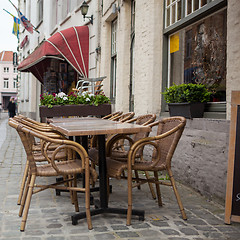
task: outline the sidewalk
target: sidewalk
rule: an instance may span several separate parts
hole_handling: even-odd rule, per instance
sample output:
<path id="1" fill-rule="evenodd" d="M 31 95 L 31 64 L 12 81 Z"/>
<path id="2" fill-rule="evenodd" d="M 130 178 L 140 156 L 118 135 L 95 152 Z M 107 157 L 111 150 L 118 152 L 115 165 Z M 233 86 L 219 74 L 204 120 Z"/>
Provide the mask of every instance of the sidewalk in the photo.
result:
<path id="1" fill-rule="evenodd" d="M 114 215 L 110 214 L 93 216 L 92 218 L 93 230 L 88 230 L 86 220 L 84 219 L 78 221 L 78 225 L 73 226 L 71 222 L 71 215 L 74 214 L 74 207 L 70 202 L 69 193 L 62 193 L 60 197 L 56 195 L 54 190 L 46 190 L 33 196 L 30 208 L 25 232 L 19 232 L 21 220 L 18 216 L 18 209 L 17 200 L 26 157 L 19 138 L 15 130 L 11 128 L 7 125 L 7 114 L 3 113 L 0 122 L 0 204 L 0 239 L 28 240 L 72 240 L 76 239 L 87 240 L 134 239 L 157 240 L 155 239 L 167 240 L 185 240 L 192 239 L 197 240 L 214 239 L 221 240 L 225 239 L 234 240 L 240 239 L 240 224 L 236 223 L 229 225 L 224 225 L 224 207 L 216 203 L 208 201 L 207 199 L 185 186 L 178 184 L 178 188 L 188 217 L 187 221 L 182 220 L 173 191 L 169 187 L 161 186 L 164 207 L 159 208 L 156 201 L 152 199 L 147 185 L 143 185 L 141 190 L 133 189 L 133 202 L 135 208 L 145 209 L 145 221 L 141 221 L 133 217 L 131 226 L 126 226 L 126 217 L 121 215 Z M 113 192 L 110 196 L 110 206 L 127 207 L 127 198 L 126 181 L 122 181 L 112 180 Z M 80 211 L 84 209 L 83 201 L 84 197 L 78 194 L 80 207 Z M 93 193 L 94 197 L 98 197 L 98 193 Z"/>

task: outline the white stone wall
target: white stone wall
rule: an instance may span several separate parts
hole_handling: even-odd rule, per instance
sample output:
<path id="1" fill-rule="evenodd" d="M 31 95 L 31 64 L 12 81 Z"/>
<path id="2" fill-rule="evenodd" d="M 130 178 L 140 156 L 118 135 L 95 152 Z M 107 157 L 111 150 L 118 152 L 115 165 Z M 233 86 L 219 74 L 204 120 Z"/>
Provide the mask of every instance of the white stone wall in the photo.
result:
<path id="1" fill-rule="evenodd" d="M 235 90 L 239 90 L 240 92 L 240 75 L 239 73 L 240 59 L 240 14 L 239 1 L 237 0 L 229 0 L 228 2 L 227 17 L 227 79 L 226 83 L 227 93 L 226 91 L 227 97 L 227 118 L 230 119 L 230 115 L 231 91 Z"/>
<path id="2" fill-rule="evenodd" d="M 163 2 L 154 0 L 144 0 L 140 1 L 136 1 L 135 38 L 135 53 L 134 74 L 135 78 L 134 91 L 135 100 L 134 107 L 134 112 L 138 115 L 148 113 L 160 113 L 161 101 L 162 65 L 162 20 Z M 105 82 L 104 89 L 107 94 L 110 84 L 111 58 L 111 21 L 117 17 L 118 26 L 117 37 L 117 75 L 116 84 L 117 88 L 115 110 L 128 111 L 129 107 L 129 94 L 130 72 L 130 48 L 131 40 L 130 36 L 131 30 L 131 1 L 120 1 L 119 6 L 117 1 L 104 0 L 103 3 L 103 11 L 101 44 L 102 48 L 101 57 L 101 65 L 103 74 L 109 76 Z M 119 12 L 113 14 L 113 4 L 120 8 Z"/>

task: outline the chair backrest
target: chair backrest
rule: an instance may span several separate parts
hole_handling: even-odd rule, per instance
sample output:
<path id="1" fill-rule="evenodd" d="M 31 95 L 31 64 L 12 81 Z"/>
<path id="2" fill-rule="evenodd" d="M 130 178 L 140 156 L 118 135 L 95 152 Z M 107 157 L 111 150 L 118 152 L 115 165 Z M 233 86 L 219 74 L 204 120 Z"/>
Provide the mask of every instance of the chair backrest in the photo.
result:
<path id="1" fill-rule="evenodd" d="M 111 120 L 114 121 L 125 122 L 133 117 L 135 114 L 134 112 L 126 112 L 128 113 L 124 113 L 118 116 L 113 117 Z"/>
<path id="2" fill-rule="evenodd" d="M 170 118 L 165 118 L 156 122 L 152 124 L 152 127 L 157 125 L 158 126 L 157 131 L 157 136 L 154 137 L 158 146 L 159 154 L 158 156 L 157 151 L 156 149 L 155 149 L 152 156 L 152 162 L 154 163 L 158 162 L 157 163 L 154 167 L 165 165 L 165 166 L 170 168 L 171 166 L 171 160 L 178 143 L 181 137 L 181 136 L 186 124 L 186 119 L 183 117 L 168 117 Z"/>
<path id="3" fill-rule="evenodd" d="M 36 172 L 37 167 L 35 162 L 31 145 L 33 145 L 31 141 L 32 137 L 36 137 L 45 142 L 45 148 L 46 148 L 52 143 L 60 145 L 55 149 L 53 154 L 54 158 L 58 152 L 63 149 L 67 148 L 73 151 L 68 152 L 68 158 L 72 158 L 74 153 L 70 153 L 74 151 L 78 153 L 82 160 L 82 167 L 85 168 L 85 164 L 88 164 L 88 155 L 85 149 L 79 144 L 73 141 L 62 139 L 53 138 L 49 137 L 34 129 L 31 129 L 23 124 L 22 124 L 18 122 L 12 118 L 10 118 L 8 122 L 9 126 L 10 126 L 16 129 L 19 135 L 27 155 L 27 158 L 29 162 L 30 170 L 32 173 Z M 55 164 L 45 155 L 46 159 L 53 165 Z M 48 149 L 44 149 L 45 152 Z"/>
<path id="4" fill-rule="evenodd" d="M 124 112 L 120 111 L 118 111 L 107 115 L 101 118 L 103 119 L 107 119 L 111 120 L 113 118 L 122 114 Z"/>
<path id="5" fill-rule="evenodd" d="M 154 122 L 156 118 L 156 114 L 144 114 L 146 115 L 141 115 L 137 117 L 131 119 L 125 122 L 129 123 L 133 123 L 145 126 L 150 126 L 151 128 L 151 125 L 150 124 Z M 134 142 L 135 142 L 140 139 L 148 136 L 149 134 L 149 132 L 140 132 L 136 134 L 134 134 L 132 138 Z"/>

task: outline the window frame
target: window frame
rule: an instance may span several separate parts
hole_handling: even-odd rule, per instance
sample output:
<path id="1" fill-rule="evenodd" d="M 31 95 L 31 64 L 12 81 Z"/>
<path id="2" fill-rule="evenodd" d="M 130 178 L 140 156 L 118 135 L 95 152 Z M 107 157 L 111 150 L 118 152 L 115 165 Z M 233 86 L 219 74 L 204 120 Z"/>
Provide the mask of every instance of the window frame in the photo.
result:
<path id="1" fill-rule="evenodd" d="M 42 22 L 43 20 L 43 4 L 44 6 L 43 0 L 38 0 L 37 4 L 38 6 L 38 23 Z"/>
<path id="2" fill-rule="evenodd" d="M 4 89 L 8 89 L 9 87 L 9 78 L 4 78 L 3 81 L 3 87 Z"/>
<path id="3" fill-rule="evenodd" d="M 112 102 L 115 102 L 116 94 L 116 81 L 117 63 L 117 18 L 111 22 L 111 66 L 110 83 L 110 98 Z"/>

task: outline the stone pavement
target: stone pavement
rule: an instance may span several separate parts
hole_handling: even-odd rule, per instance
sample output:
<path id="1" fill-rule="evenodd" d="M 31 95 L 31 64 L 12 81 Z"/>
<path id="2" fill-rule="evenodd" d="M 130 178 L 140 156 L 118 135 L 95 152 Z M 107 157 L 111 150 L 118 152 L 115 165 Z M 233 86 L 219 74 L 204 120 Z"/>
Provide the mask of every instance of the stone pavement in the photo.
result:
<path id="1" fill-rule="evenodd" d="M 240 239 L 240 223 L 235 223 L 228 225 L 224 225 L 224 207 L 216 203 L 212 202 L 185 186 L 178 184 L 178 188 L 188 217 L 187 221 L 182 220 L 177 204 L 176 200 L 171 188 L 164 186 L 161 187 L 164 206 L 159 208 L 156 201 L 152 199 L 147 186 L 143 186 L 141 190 L 133 189 L 133 199 L 134 207 L 140 209 L 145 209 L 145 221 L 141 221 L 133 217 L 131 226 L 126 226 L 126 217 L 121 215 L 104 214 L 104 215 L 92 216 L 93 230 L 88 230 L 86 221 L 85 219 L 79 220 L 78 225 L 73 226 L 71 222 L 71 216 L 74 212 L 74 207 L 70 202 L 69 193 L 61 193 L 61 197 L 56 195 L 54 190 L 47 190 L 39 193 L 33 196 L 30 208 L 25 232 L 20 232 L 20 228 L 21 218 L 18 217 L 18 211 L 17 200 L 26 157 L 19 138 L 15 130 L 10 128 L 7 124 L 7 114 L 3 112 L 0 121 L 0 219 L 0 240 L 10 239 L 18 240 L 20 239 L 43 240 L 72 240 L 76 239 L 87 240 L 132 239 L 140 240 L 141 239 L 156 240 L 154 239 L 184 240 L 193 239 L 197 240 L 208 239 L 215 239 L 219 240 L 226 239 Z M 110 196 L 110 206 L 127 207 L 127 203 L 126 180 L 112 180 L 113 192 Z M 84 198 L 79 194 L 80 211 L 84 209 Z M 96 198 L 99 193 L 93 193 Z M 42 179 L 42 181 L 49 181 L 49 179 Z"/>

